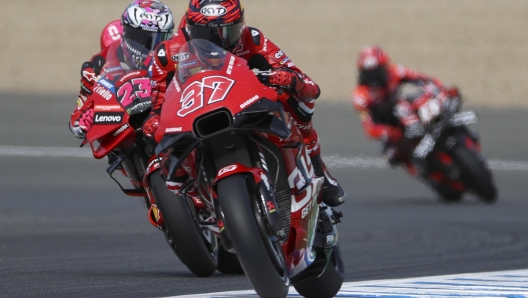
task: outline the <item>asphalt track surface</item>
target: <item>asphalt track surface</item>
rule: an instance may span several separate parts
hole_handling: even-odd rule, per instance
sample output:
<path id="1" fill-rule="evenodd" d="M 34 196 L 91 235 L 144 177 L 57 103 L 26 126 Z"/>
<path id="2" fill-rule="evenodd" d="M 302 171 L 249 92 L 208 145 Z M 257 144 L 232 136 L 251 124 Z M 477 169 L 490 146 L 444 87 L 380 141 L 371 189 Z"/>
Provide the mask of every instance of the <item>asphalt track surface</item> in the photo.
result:
<path id="1" fill-rule="evenodd" d="M 147 211 L 136 199 L 125 196 L 105 173 L 106 161 L 85 157 L 68 156 L 68 152 L 88 153 L 87 148 L 75 149 L 80 143 L 67 129 L 67 121 L 74 104 L 74 97 L 55 97 L 0 94 L 0 125 L 0 297 L 155 297 L 250 289 L 250 285 L 244 276 L 216 274 L 208 278 L 195 278 L 177 259 L 165 242 L 163 235 L 148 223 Z M 469 195 L 459 204 L 443 204 L 438 202 L 430 190 L 398 169 L 336 165 L 332 172 L 348 192 L 348 200 L 340 209 L 346 215 L 339 227 L 341 247 L 346 267 L 346 281 L 359 281 L 519 269 L 528 269 L 528 181 L 526 168 L 503 168 L 494 172 L 499 191 L 499 201 L 493 206 L 483 205 Z M 330 104 L 319 99 L 314 122 L 321 138 L 325 158 L 337 157 L 379 158 L 376 143 L 365 140 L 357 116 L 350 106 Z M 474 107 L 481 119 L 475 127 L 481 134 L 484 154 L 490 160 L 526 163 L 528 139 L 526 110 L 496 110 Z M 14 155 L 5 148 L 22 148 L 23 155 Z M 64 154 L 48 147 L 68 147 Z M 39 152 L 57 152 L 56 156 Z"/>

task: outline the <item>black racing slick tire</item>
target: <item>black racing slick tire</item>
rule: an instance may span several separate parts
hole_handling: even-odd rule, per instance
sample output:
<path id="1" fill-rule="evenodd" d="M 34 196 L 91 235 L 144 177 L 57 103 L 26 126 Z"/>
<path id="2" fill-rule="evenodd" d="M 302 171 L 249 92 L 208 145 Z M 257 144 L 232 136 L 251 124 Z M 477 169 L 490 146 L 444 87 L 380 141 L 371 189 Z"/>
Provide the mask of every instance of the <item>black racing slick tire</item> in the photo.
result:
<path id="1" fill-rule="evenodd" d="M 264 221 L 256 205 L 256 196 L 249 185 L 255 184 L 252 178 L 243 174 L 235 174 L 219 181 L 217 190 L 218 198 L 223 212 L 226 227 L 241 265 L 247 277 L 260 297 L 286 297 L 289 289 L 289 280 L 281 245 L 263 232 L 263 227 L 257 223 Z"/>
<path id="2" fill-rule="evenodd" d="M 217 270 L 224 274 L 245 274 L 236 254 L 227 251 L 220 245 L 218 252 L 218 263 Z"/>
<path id="3" fill-rule="evenodd" d="M 462 171 L 462 179 L 467 186 L 483 201 L 490 204 L 494 203 L 497 199 L 497 191 L 492 174 L 485 164 L 482 158 L 479 158 L 478 153 L 471 151 L 464 147 L 457 147 L 452 150 L 452 155 L 454 159 L 460 167 Z"/>
<path id="4" fill-rule="evenodd" d="M 158 172 L 154 172 L 149 177 L 150 185 L 155 198 L 156 203 L 163 217 L 169 238 L 172 240 L 172 247 L 180 259 L 193 274 L 199 277 L 207 277 L 211 275 L 216 271 L 217 265 L 217 259 L 204 235 L 194 219 L 185 198 L 181 196 L 176 196 L 167 189 L 165 182 Z"/>
<path id="5" fill-rule="evenodd" d="M 436 193 L 437 193 L 439 197 L 441 202 L 448 203 L 460 203 L 462 199 L 463 196 L 463 192 L 454 189 L 447 185 L 443 184 L 432 183 L 433 185 L 431 186 Z"/>
<path id="6" fill-rule="evenodd" d="M 333 249 L 329 259 L 329 263 L 323 273 L 319 276 L 315 278 L 311 278 L 295 284 L 294 287 L 301 296 L 308 298 L 330 298 L 335 296 L 339 291 L 342 285 L 344 278 L 344 266 L 339 246 L 337 244 Z"/>

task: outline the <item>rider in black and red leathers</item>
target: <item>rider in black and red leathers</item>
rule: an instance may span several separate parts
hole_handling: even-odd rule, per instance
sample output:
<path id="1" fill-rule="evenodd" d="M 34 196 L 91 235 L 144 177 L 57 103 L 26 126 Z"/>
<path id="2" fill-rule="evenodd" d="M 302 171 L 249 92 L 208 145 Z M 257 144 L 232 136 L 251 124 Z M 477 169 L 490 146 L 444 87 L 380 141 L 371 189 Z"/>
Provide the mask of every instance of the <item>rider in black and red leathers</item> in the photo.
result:
<path id="1" fill-rule="evenodd" d="M 458 89 L 454 87 L 446 87 L 437 79 L 417 72 L 402 65 L 391 64 L 387 53 L 381 48 L 377 46 L 368 46 L 362 50 L 357 61 L 358 73 L 358 85 L 352 93 L 352 102 L 355 108 L 360 115 L 365 132 L 368 137 L 382 141 L 385 154 L 390 164 L 394 165 L 404 161 L 409 172 L 413 175 L 418 173 L 413 166 L 405 157 L 409 152 L 404 152 L 405 139 L 420 137 L 424 132 L 417 116 L 410 107 L 404 107 L 401 102 L 398 107 L 400 109 L 399 114 L 406 114 L 397 118 L 394 112 L 396 103 L 393 99 L 398 88 L 402 83 L 417 81 L 432 83 L 441 89 L 446 89 L 449 96 L 459 96 Z"/>
<path id="2" fill-rule="evenodd" d="M 173 17 L 168 7 L 157 0 L 134 0 L 123 13 L 120 25 L 113 21 L 105 27 L 101 35 L 101 51 L 92 57 L 90 61 L 83 63 L 81 70 L 81 88 L 78 96 L 76 109 L 72 113 L 69 124 L 71 132 L 78 138 L 84 139 L 93 124 L 94 116 L 94 103 L 91 95 L 97 78 L 102 71 L 104 66 L 108 67 L 110 65 L 123 71 L 130 69 L 146 69 L 150 67 L 149 54 L 160 42 L 171 38 L 174 26 Z M 117 47 L 111 49 L 117 49 L 117 53 L 108 53 L 110 46 L 117 42 L 121 44 Z M 107 57 L 117 57 L 116 61 L 107 61 Z M 158 23 L 150 19 L 158 19 Z"/>
<path id="3" fill-rule="evenodd" d="M 342 204 L 345 198 L 345 192 L 329 174 L 320 156 L 321 151 L 318 136 L 312 125 L 312 117 L 314 110 L 314 100 L 320 96 L 320 89 L 309 77 L 300 70 L 282 50 L 264 36 L 258 29 L 246 26 L 244 22 L 244 10 L 239 0 L 229 0 L 217 2 L 195 0 L 191 0 L 186 13 L 186 21 L 171 40 L 161 43 L 156 50 L 152 75 L 153 85 L 152 94 L 153 108 L 150 116 L 145 122 L 143 128 L 143 134 L 152 136 L 157 128 L 161 107 L 164 101 L 166 89 L 174 75 L 177 67 L 179 50 L 188 40 L 196 38 L 209 40 L 236 55 L 248 61 L 250 68 L 258 68 L 262 70 L 274 69 L 273 74 L 269 79 L 269 84 L 289 90 L 292 96 L 287 101 L 285 108 L 293 117 L 296 124 L 302 133 L 317 176 L 324 176 L 323 191 L 323 202 L 332 207 Z M 168 188 L 177 193 L 183 181 L 168 182 Z"/>

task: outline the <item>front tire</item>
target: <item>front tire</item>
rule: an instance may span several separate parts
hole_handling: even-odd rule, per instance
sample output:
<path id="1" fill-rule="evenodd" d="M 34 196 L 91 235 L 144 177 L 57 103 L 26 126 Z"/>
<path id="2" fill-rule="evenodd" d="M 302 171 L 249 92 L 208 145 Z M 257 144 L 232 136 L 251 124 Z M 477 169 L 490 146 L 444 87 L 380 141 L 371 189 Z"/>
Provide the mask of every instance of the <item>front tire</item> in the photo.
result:
<path id="1" fill-rule="evenodd" d="M 333 249 L 328 261 L 329 262 L 324 272 L 319 277 L 308 279 L 294 285 L 295 288 L 300 295 L 307 298 L 330 298 L 335 296 L 339 291 L 342 285 L 344 278 L 344 266 L 340 249 L 338 244 Z"/>
<path id="2" fill-rule="evenodd" d="M 165 182 L 158 172 L 154 172 L 149 177 L 150 184 L 154 197 L 164 219 L 165 225 L 167 229 L 167 239 L 172 240 L 172 247 L 180 259 L 192 273 L 199 277 L 206 277 L 211 275 L 216 271 L 217 265 L 216 257 L 201 230 L 197 225 L 189 209 L 189 206 L 184 197 L 175 195 L 168 190 Z"/>
<path id="3" fill-rule="evenodd" d="M 452 152 L 453 157 L 462 170 L 462 178 L 465 184 L 478 195 L 481 200 L 490 204 L 494 203 L 497 199 L 497 190 L 495 186 L 491 172 L 487 168 L 482 160 L 478 158 L 477 153 L 470 151 L 464 147 L 455 147 Z"/>
<path id="4" fill-rule="evenodd" d="M 255 184 L 253 180 L 244 174 L 237 174 L 223 179 L 218 182 L 218 198 L 224 214 L 226 227 L 232 240 L 235 251 L 247 277 L 260 297 L 286 297 L 289 289 L 289 279 L 280 243 L 276 240 L 272 240 L 269 235 L 261 233 L 262 228 L 256 222 L 266 222 L 255 218 L 260 216 L 255 207 L 256 197 L 250 188 L 250 184 Z"/>

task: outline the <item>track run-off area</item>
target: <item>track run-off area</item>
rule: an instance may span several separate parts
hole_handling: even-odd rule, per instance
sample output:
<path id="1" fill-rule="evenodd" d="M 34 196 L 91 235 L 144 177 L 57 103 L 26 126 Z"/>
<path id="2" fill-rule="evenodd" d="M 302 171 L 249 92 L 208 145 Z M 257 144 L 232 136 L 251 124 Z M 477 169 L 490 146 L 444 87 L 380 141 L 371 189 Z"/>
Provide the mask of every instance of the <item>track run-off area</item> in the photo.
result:
<path id="1" fill-rule="evenodd" d="M 341 289 L 335 297 L 360 298 L 460 298 L 464 297 L 481 298 L 528 298 L 528 270 L 517 270 L 515 271 L 507 271 L 452 275 L 386 280 L 378 280 L 359 282 L 350 282 L 344 283 Z M 232 291 L 230 292 L 221 292 L 198 295 L 189 295 L 166 297 L 169 298 L 243 298 L 258 297 L 254 291 Z M 302 297 L 291 286 L 288 297 Z"/>

